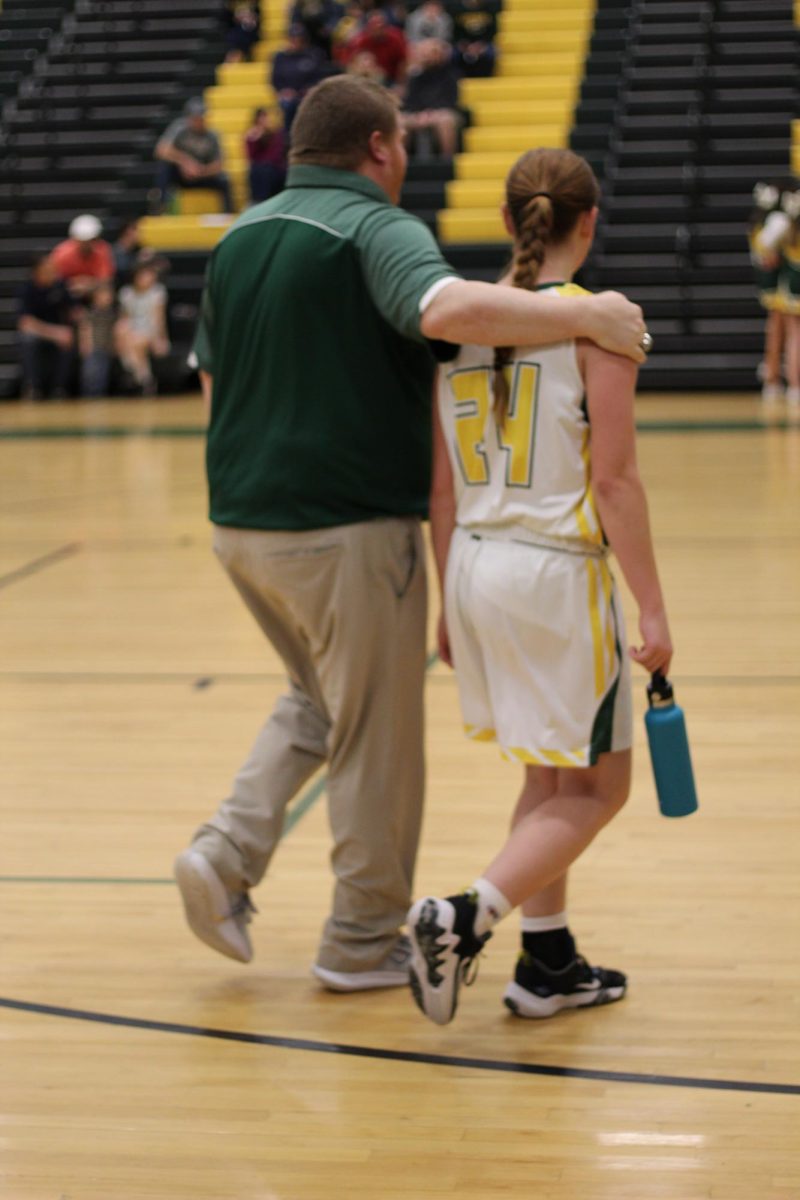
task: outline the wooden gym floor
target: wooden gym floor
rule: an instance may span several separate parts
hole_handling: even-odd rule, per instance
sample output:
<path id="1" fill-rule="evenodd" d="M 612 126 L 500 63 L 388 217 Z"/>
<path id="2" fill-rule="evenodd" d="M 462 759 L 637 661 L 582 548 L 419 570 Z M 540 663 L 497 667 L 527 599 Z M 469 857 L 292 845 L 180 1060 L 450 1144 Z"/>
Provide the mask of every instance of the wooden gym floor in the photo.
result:
<path id="1" fill-rule="evenodd" d="M 800 806 L 800 431 L 780 411 L 766 421 L 750 397 L 644 397 L 639 403 L 641 457 L 676 644 L 673 680 L 688 717 L 702 809 L 674 824 L 658 817 L 642 731 L 644 676 L 637 678 L 636 763 L 632 801 L 576 869 L 569 910 L 587 956 L 630 973 L 630 993 L 622 1004 L 534 1023 L 512 1019 L 498 1002 L 515 958 L 517 919 L 498 930 L 454 1024 L 442 1030 L 423 1021 L 403 990 L 343 997 L 320 991 L 308 972 L 330 889 L 323 779 L 299 796 L 271 873 L 256 893 L 255 961 L 243 968 L 208 951 L 185 929 L 171 877 L 171 859 L 216 805 L 282 685 L 280 669 L 213 559 L 206 520 L 200 401 L 0 407 L 0 1200 L 487 1200 L 498 1196 L 542 1200 L 797 1200 L 800 1196 Z M 471 881 L 503 835 L 519 777 L 491 748 L 464 741 L 452 675 L 437 663 L 428 682 L 429 795 L 417 891 L 449 889 Z"/>

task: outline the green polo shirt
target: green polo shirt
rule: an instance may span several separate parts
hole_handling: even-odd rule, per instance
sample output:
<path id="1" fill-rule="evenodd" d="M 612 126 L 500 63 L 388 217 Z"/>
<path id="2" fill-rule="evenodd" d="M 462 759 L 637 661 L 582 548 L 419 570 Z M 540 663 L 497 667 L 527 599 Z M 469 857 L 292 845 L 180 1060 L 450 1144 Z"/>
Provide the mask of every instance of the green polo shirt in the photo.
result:
<path id="1" fill-rule="evenodd" d="M 433 286 L 454 275 L 424 223 L 393 205 L 380 187 L 357 173 L 302 165 L 290 169 L 286 191 L 244 212 L 216 247 L 209 264 L 195 351 L 199 366 L 215 377 L 207 453 L 211 519 L 217 524 L 244 528 L 298 530 L 358 522 L 391 515 L 425 514 L 430 480 L 433 348 L 420 333 L 420 303 Z"/>

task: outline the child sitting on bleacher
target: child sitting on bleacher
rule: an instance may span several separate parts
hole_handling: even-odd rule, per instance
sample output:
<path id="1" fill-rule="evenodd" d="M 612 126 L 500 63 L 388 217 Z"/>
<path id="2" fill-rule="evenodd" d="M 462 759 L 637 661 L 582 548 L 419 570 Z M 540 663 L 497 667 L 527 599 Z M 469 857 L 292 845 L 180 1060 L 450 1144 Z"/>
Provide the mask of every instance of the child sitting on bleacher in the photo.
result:
<path id="1" fill-rule="evenodd" d="M 120 318 L 115 325 L 115 337 L 117 352 L 124 368 L 129 372 L 142 394 L 153 395 L 157 390 L 151 359 L 165 357 L 170 349 L 166 318 L 167 292 L 159 277 L 156 267 L 148 262 L 135 267 L 131 286 L 121 288 L 119 295 Z"/>

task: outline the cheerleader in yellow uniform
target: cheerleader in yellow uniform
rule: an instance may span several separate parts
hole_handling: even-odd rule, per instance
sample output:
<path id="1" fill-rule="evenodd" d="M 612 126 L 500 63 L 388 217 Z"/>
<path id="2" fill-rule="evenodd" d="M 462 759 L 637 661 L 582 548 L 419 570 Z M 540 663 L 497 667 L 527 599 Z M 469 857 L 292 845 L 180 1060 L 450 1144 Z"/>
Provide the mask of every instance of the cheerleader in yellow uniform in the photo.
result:
<path id="1" fill-rule="evenodd" d="M 786 323 L 786 342 L 785 353 L 787 386 L 785 395 L 787 407 L 800 412 L 800 189 L 795 181 L 795 187 L 784 189 L 781 199 L 781 210 L 788 224 L 780 246 L 780 260 L 776 301 L 784 316 Z"/>
<path id="2" fill-rule="evenodd" d="M 751 262 L 754 270 L 760 303 L 766 312 L 764 357 L 759 370 L 762 384 L 762 400 L 769 405 L 783 400 L 783 361 L 788 325 L 788 321 L 778 294 L 779 273 L 781 262 L 780 245 L 788 229 L 788 220 L 781 210 L 782 187 L 779 182 L 758 182 L 753 189 L 754 208 L 748 232 Z"/>
<path id="3" fill-rule="evenodd" d="M 439 632 L 440 655 L 455 666 L 467 734 L 476 740 L 497 740 L 505 757 L 523 765 L 524 780 L 507 843 L 468 891 L 442 899 L 427 895 L 407 915 L 412 949 L 411 989 L 421 1010 L 442 1025 L 455 1014 L 460 984 L 496 922 L 517 906 L 522 907 L 522 953 L 503 1000 L 515 1014 L 543 1018 L 563 1009 L 608 1003 L 625 995 L 625 974 L 589 965 L 577 951 L 566 915 L 567 870 L 629 796 L 632 731 L 629 656 L 650 672 L 669 668 L 672 646 L 649 530 L 646 500 L 636 465 L 634 414 L 636 366 L 590 343 L 569 341 L 538 348 L 465 346 L 440 374 L 430 526 L 446 605 Z M 505 217 L 515 243 L 511 270 L 499 285 L 573 296 L 578 290 L 570 281 L 590 249 L 597 215 L 598 185 L 588 163 L 568 150 L 531 150 L 514 165 L 507 180 Z M 640 645 L 626 652 L 621 607 L 606 555 L 610 544 L 639 607 Z"/>

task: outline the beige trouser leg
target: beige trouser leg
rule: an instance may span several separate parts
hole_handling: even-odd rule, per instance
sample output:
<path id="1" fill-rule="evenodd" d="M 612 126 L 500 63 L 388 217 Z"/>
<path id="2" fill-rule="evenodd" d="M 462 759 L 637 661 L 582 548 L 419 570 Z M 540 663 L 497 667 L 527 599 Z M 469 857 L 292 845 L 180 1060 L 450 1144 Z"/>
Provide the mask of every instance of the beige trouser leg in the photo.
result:
<path id="1" fill-rule="evenodd" d="M 232 891 L 259 882 L 279 841 L 287 802 L 327 758 L 329 814 L 334 843 L 332 862 L 336 878 L 331 915 L 326 924 L 317 962 L 332 971 L 355 971 L 375 968 L 393 944 L 410 902 L 421 815 L 424 783 L 422 694 L 425 664 L 426 591 L 423 542 L 418 521 L 411 519 L 390 519 L 301 533 L 215 529 L 215 548 L 238 591 L 286 665 L 291 684 L 289 693 L 280 699 L 235 781 L 232 795 L 197 833 L 194 845 L 207 856 Z"/>

